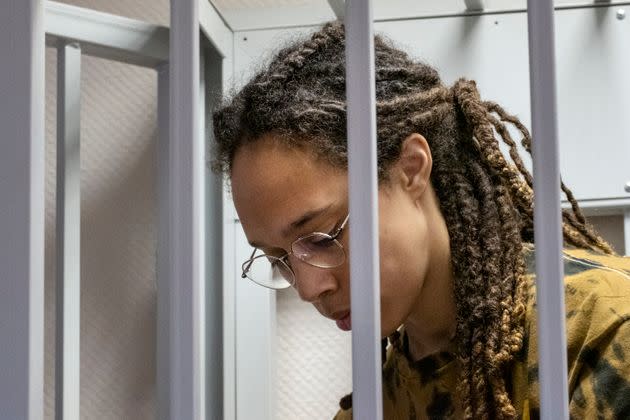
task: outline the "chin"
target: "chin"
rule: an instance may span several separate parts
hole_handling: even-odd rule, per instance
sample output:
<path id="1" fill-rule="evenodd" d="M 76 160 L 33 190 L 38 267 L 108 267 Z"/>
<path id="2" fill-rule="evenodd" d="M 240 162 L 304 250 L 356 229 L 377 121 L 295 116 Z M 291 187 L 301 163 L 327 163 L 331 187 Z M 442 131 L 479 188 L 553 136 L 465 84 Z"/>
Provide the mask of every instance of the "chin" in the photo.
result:
<path id="1" fill-rule="evenodd" d="M 390 325 L 392 324 L 386 325 L 383 322 L 381 325 L 381 338 L 385 338 L 388 337 L 396 331 L 400 326 L 401 325 L 395 326 Z"/>

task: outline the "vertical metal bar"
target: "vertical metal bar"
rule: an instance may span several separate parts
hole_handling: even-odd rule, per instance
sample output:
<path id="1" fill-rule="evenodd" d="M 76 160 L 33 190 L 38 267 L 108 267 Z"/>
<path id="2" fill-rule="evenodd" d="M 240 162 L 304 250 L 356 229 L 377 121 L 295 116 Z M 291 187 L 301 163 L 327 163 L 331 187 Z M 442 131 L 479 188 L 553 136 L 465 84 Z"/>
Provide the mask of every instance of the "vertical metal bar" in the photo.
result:
<path id="1" fill-rule="evenodd" d="M 234 264 L 236 227 L 233 219 L 228 221 L 223 219 L 232 215 L 229 209 L 231 205 L 230 200 L 224 200 L 223 178 L 208 171 L 206 178 L 207 209 L 206 218 L 208 222 L 206 233 L 207 250 L 206 255 L 207 277 L 208 285 L 206 295 L 207 321 L 206 332 L 207 382 L 207 418 L 212 419 L 236 419 L 236 354 L 235 337 L 237 332 L 235 310 L 235 299 Z M 210 3 L 203 1 L 199 3 L 200 26 L 208 41 L 205 51 L 205 94 L 207 107 L 205 112 L 200 110 L 200 114 L 205 116 L 205 133 L 211 132 L 211 111 L 221 98 L 222 87 L 229 82 L 233 52 L 233 34 Z M 223 233 L 227 227 L 230 234 Z"/>
<path id="2" fill-rule="evenodd" d="M 45 218 L 44 183 L 45 178 L 44 87 L 44 56 L 43 1 L 39 0 L 1 1 L 0 8 L 0 109 L 0 345 L 0 419 L 15 419 L 38 420 L 43 419 L 44 343 L 44 222 Z"/>
<path id="3" fill-rule="evenodd" d="M 194 185 L 193 198 L 204 201 L 199 203 L 197 218 L 200 238 L 199 249 L 202 269 L 197 286 L 197 295 L 192 296 L 197 300 L 200 312 L 194 315 L 198 324 L 198 345 L 199 357 L 197 362 L 200 378 L 200 418 L 206 420 L 208 407 L 215 408 L 209 405 L 209 398 L 221 397 L 218 395 L 210 395 L 207 391 L 207 371 L 206 367 L 208 338 L 207 333 L 209 326 L 214 323 L 213 313 L 206 311 L 207 290 L 206 263 L 208 255 L 206 251 L 207 220 L 206 185 L 206 163 L 205 109 L 206 91 L 205 57 L 201 43 L 201 34 L 199 21 L 197 12 L 197 29 L 198 45 L 197 58 L 198 70 L 198 81 L 196 98 L 198 102 L 198 111 L 196 125 L 198 132 L 192 152 L 197 152 L 201 157 L 193 155 L 193 179 L 196 185 Z"/>
<path id="4" fill-rule="evenodd" d="M 222 197 L 223 225 L 224 233 L 221 253 L 223 266 L 222 273 L 222 289 L 223 321 L 222 325 L 223 341 L 222 345 L 223 355 L 223 411 L 224 419 L 229 420 L 236 419 L 237 412 L 236 410 L 237 404 L 236 391 L 237 387 L 236 376 L 237 372 L 236 353 L 236 335 L 237 329 L 236 318 L 236 283 L 238 262 L 236 261 L 237 251 L 237 236 L 241 228 L 235 218 L 235 212 L 231 198 L 224 187 Z M 222 49 L 225 54 L 218 70 L 221 74 L 219 82 L 223 88 L 230 85 L 234 72 L 234 60 L 235 36 L 230 30 L 231 37 L 227 48 Z"/>
<path id="5" fill-rule="evenodd" d="M 206 301 L 206 349 L 205 354 L 207 358 L 206 373 L 206 415 L 208 420 L 224 420 L 224 401 L 223 380 L 224 376 L 223 337 L 223 192 L 223 177 L 206 169 L 206 238 L 206 256 L 207 278 Z M 222 90 L 222 75 L 223 58 L 212 46 L 202 50 L 201 62 L 200 111 L 201 139 L 210 139 L 212 124 L 212 110 L 219 100 Z M 209 156 L 210 149 L 205 151 L 205 156 Z"/>
<path id="6" fill-rule="evenodd" d="M 170 343 L 170 336 L 172 327 L 170 298 L 171 294 L 171 262 L 169 218 L 170 165 L 169 161 L 170 131 L 170 75 L 168 62 L 157 68 L 158 78 L 158 143 L 157 152 L 158 218 L 157 271 L 157 307 L 156 356 L 156 387 L 157 391 L 156 416 L 157 420 L 171 420 L 171 373 L 170 356 L 171 352 Z"/>
<path id="7" fill-rule="evenodd" d="M 236 344 L 236 333 L 237 329 L 236 318 L 236 284 L 238 263 L 237 258 L 237 236 L 241 228 L 234 219 L 233 205 L 227 191 L 223 191 L 223 205 L 224 231 L 222 248 L 223 276 L 222 284 L 223 288 L 222 298 L 223 312 L 223 359 L 223 389 L 224 395 L 223 412 L 225 420 L 232 420 L 236 418 L 236 408 L 237 404 L 236 391 L 237 386 L 236 377 L 237 370 L 236 355 L 237 351 Z M 233 48 L 230 48 L 229 53 L 223 61 L 221 66 L 222 76 L 221 81 L 223 86 L 229 85 L 233 72 Z"/>
<path id="8" fill-rule="evenodd" d="M 211 341 L 213 337 L 208 337 L 207 333 L 211 328 L 212 321 L 210 309 L 205 304 L 208 298 L 206 284 L 209 279 L 205 276 L 200 279 L 199 293 L 203 300 L 204 306 L 209 311 L 203 313 L 200 334 L 200 346 L 199 350 L 201 355 L 199 369 L 200 372 L 206 385 L 205 392 L 200 395 L 202 405 L 205 413 L 212 408 L 208 400 L 213 396 L 208 391 L 209 377 L 206 368 L 206 360 L 208 348 L 207 344 Z M 197 35 L 200 36 L 198 54 L 198 91 L 196 97 L 198 101 L 198 120 L 197 124 L 198 132 L 198 137 L 202 142 L 203 147 L 201 152 L 204 157 L 207 156 L 206 151 L 205 132 L 206 90 L 205 57 L 204 48 L 201 44 L 202 39 L 202 33 L 200 30 Z M 205 223 L 209 214 L 203 213 L 201 217 L 204 222 L 204 229 L 202 233 L 205 241 L 208 232 L 207 227 L 213 222 L 210 218 L 209 223 Z M 206 198 L 206 169 L 204 165 L 200 182 Z M 200 256 L 206 264 L 208 259 L 207 248 L 204 248 L 205 253 Z M 204 203 L 204 212 L 207 211 L 207 203 Z M 206 413 L 202 418 L 206 420 Z M 212 268 L 212 266 L 205 265 Z"/>
<path id="9" fill-rule="evenodd" d="M 484 4 L 483 0 L 465 0 L 465 6 L 467 11 L 480 11 L 484 10 Z"/>
<path id="10" fill-rule="evenodd" d="M 534 204 L 536 274 L 538 319 L 538 342 L 541 413 L 544 420 L 568 419 L 567 366 L 563 269 L 561 255 L 563 244 L 561 226 L 559 161 L 558 156 L 555 63 L 554 12 L 552 0 L 528 0 L 528 19 L 533 153 L 535 206 Z"/>
<path id="11" fill-rule="evenodd" d="M 378 215 L 375 90 L 372 0 L 347 0 L 345 14 L 347 67 L 346 74 L 348 137 L 350 216 L 350 246 L 351 294 L 353 378 L 353 418 L 369 420 L 382 418 L 380 320 L 380 298 L 378 236 Z"/>
<path id="12" fill-rule="evenodd" d="M 625 248 L 624 252 L 626 256 L 630 256 L 630 209 L 626 209 L 624 213 L 624 248 Z"/>
<path id="13" fill-rule="evenodd" d="M 80 246 L 80 120 L 81 50 L 77 44 L 63 44 L 58 47 L 57 131 L 57 144 L 56 247 L 57 254 L 56 273 L 56 337 L 55 404 L 55 419 L 60 420 L 79 420 L 80 400 Z"/>
<path id="14" fill-rule="evenodd" d="M 203 181 L 205 164 L 204 143 L 199 134 L 199 61 L 200 33 L 198 10 L 198 0 L 171 0 L 170 65 L 170 111 L 168 217 L 170 265 L 169 285 L 170 325 L 169 337 L 170 359 L 170 415 L 172 420 L 200 420 L 205 418 L 205 380 L 203 347 L 205 303 L 204 289 L 205 229 L 205 194 Z"/>
<path id="15" fill-rule="evenodd" d="M 330 7 L 335 15 L 337 19 L 342 20 L 344 19 L 345 9 L 345 0 L 328 0 L 328 3 Z"/>

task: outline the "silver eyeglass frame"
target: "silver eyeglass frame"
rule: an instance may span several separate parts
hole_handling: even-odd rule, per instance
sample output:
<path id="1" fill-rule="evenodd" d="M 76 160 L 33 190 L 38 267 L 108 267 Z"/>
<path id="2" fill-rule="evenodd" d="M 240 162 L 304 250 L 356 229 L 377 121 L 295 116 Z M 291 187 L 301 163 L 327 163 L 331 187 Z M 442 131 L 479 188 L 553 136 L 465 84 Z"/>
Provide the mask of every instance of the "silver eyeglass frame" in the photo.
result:
<path id="1" fill-rule="evenodd" d="M 287 287 L 293 286 L 296 281 L 296 276 L 288 260 L 290 255 L 294 255 L 299 260 L 313 267 L 329 269 L 341 266 L 345 261 L 347 256 L 343 245 L 337 239 L 346 227 L 349 220 L 349 212 L 341 225 L 336 229 L 334 233 L 314 232 L 299 237 L 291 243 L 291 251 L 280 257 L 275 256 L 263 253 L 260 255 L 254 256 L 259 249 L 255 247 L 250 257 L 242 263 L 242 269 L 241 278 L 247 278 L 261 286 L 273 289 L 278 289 L 258 282 L 247 275 L 255 259 L 266 257 L 269 261 L 271 265 L 274 260 L 283 265 L 291 276 L 291 280 L 287 279 Z M 319 265 L 306 261 L 293 251 L 294 245 L 298 242 L 315 235 L 323 235 L 329 237 L 341 250 L 343 254 L 343 258 L 339 264 L 333 265 Z"/>

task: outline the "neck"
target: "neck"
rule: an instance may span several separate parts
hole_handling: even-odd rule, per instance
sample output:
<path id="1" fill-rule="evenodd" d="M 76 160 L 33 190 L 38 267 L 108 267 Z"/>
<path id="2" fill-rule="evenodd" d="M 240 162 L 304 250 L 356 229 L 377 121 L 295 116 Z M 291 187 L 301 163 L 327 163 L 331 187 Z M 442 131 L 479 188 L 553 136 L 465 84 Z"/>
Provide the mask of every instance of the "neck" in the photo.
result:
<path id="1" fill-rule="evenodd" d="M 430 262 L 420 295 L 420 299 L 405 322 L 405 328 L 409 341 L 409 351 L 414 361 L 421 358 L 448 348 L 455 333 L 456 323 L 456 308 L 453 290 L 453 273 L 451 265 L 450 248 L 447 231 L 444 241 L 439 241 L 431 251 Z"/>

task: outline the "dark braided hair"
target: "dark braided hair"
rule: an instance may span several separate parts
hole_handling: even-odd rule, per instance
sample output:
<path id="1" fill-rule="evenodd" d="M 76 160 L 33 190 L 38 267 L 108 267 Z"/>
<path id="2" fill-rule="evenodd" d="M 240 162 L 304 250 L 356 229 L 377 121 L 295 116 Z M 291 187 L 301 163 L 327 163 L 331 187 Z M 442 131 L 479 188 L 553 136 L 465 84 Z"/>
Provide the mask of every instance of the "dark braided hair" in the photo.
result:
<path id="1" fill-rule="evenodd" d="M 524 243 L 533 241 L 533 180 L 518 154 L 517 146 L 507 128 L 509 123 L 520 132 L 522 146 L 531 153 L 531 137 L 522 123 L 495 103 L 481 100 L 474 81 L 460 79 L 451 87 L 444 87 L 435 69 L 411 59 L 380 36 L 375 36 L 377 118 L 378 174 L 379 182 L 387 182 L 387 171 L 399 157 L 403 140 L 412 133 L 420 133 L 428 140 L 434 160 L 431 181 L 448 228 L 455 285 L 458 357 L 461 368 L 460 391 L 465 419 L 517 418 L 507 390 L 505 377 L 510 362 L 522 347 L 527 299 Z M 216 147 L 215 169 L 229 175 L 236 150 L 272 132 L 288 145 L 307 149 L 335 167 L 347 168 L 344 28 L 339 22 L 327 24 L 308 39 L 281 50 L 266 69 L 260 72 L 213 116 Z M 564 241 L 567 245 L 613 253 L 611 247 L 590 228 L 569 189 L 561 185 L 572 207 L 562 212 Z M 499 149 L 500 140 L 509 147 L 510 163 Z"/>

